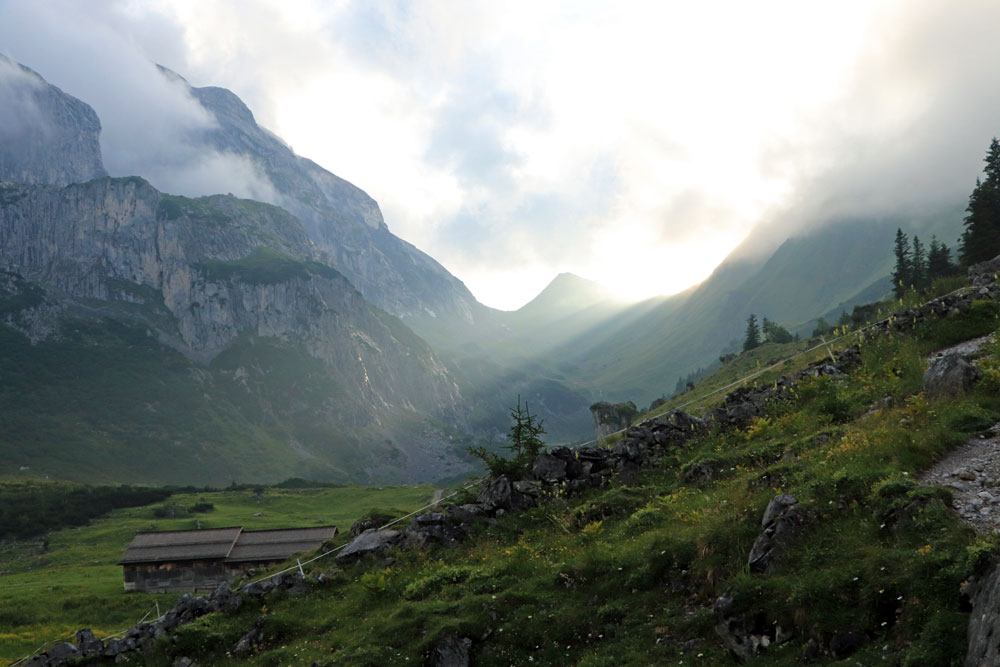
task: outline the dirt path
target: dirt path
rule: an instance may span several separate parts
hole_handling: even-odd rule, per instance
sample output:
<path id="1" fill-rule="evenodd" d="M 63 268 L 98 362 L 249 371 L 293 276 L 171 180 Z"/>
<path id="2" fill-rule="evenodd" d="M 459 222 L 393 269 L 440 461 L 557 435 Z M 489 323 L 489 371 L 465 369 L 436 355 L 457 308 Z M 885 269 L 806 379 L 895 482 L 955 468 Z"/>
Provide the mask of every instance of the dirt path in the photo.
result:
<path id="1" fill-rule="evenodd" d="M 433 495 L 431 500 L 431 504 L 436 504 L 440 502 L 442 498 L 443 494 L 443 489 L 436 489 Z"/>
<path id="2" fill-rule="evenodd" d="M 924 473 L 920 478 L 922 484 L 947 486 L 953 489 L 953 507 L 960 516 L 971 524 L 977 532 L 986 533 L 1000 529 L 1000 423 L 991 428 L 988 435 L 977 436 L 953 451 L 944 459 Z"/>
<path id="3" fill-rule="evenodd" d="M 924 473 L 920 478 L 921 483 L 929 485 L 941 485 L 953 489 L 953 506 L 959 516 L 969 522 L 977 532 L 988 533 L 1000 529 L 1000 422 L 986 433 L 972 438 Z M 977 354 L 982 345 L 994 341 L 994 335 L 990 334 L 942 349 L 931 356 L 930 360 L 954 353 L 969 356 Z"/>

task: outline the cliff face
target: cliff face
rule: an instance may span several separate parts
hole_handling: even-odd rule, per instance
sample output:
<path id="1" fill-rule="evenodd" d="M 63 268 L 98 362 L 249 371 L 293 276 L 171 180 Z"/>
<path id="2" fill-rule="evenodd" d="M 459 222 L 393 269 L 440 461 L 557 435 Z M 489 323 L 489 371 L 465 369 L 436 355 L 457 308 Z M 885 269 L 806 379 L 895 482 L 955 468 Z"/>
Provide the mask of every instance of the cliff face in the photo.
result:
<path id="1" fill-rule="evenodd" d="M 95 112 L 86 104 L 44 81 L 37 73 L 0 55 L 0 133 L 0 178 L 26 183 L 66 184 L 106 176 L 101 159 L 99 140 L 101 125 Z"/>
<path id="2" fill-rule="evenodd" d="M 121 302 L 165 309 L 170 317 L 164 322 L 146 318 L 162 339 L 188 357 L 207 363 L 243 334 L 298 342 L 313 356 L 354 380 L 356 392 L 374 407 L 401 407 L 437 413 L 450 413 L 459 394 L 428 348 L 414 337 L 404 343 L 343 276 L 317 260 L 319 256 L 294 217 L 273 206 L 221 195 L 193 200 L 162 195 L 140 178 L 100 180 L 58 188 L 8 184 L 0 188 L 0 267 L 46 287 L 76 303 Z"/>
<path id="3" fill-rule="evenodd" d="M 44 124 L 38 134 L 15 131 L 13 144 L 0 144 L 0 278 L 0 399 L 15 408 L 17 425 L 0 431 L 0 455 L 37 469 L 62 462 L 58 475 L 91 479 L 226 483 L 236 474 L 262 480 L 297 474 L 358 481 L 429 481 L 468 469 L 452 440 L 463 423 L 458 388 L 427 345 L 396 318 L 370 305 L 311 239 L 299 219 L 277 206 L 220 195 L 192 199 L 162 194 L 140 177 L 104 177 L 97 141 L 100 126 L 92 110 L 25 70 L 1 64 L 18 75 L 17 86 L 0 87 L 2 118 L 58 119 L 62 125 Z M 81 455 L 57 444 L 37 445 L 45 425 L 62 419 L 85 424 L 77 450 L 87 450 L 105 467 L 67 472 L 65 464 Z M 193 478 L 190 471 L 165 473 L 172 457 L 214 461 Z M 86 404 L 85 392 L 111 392 L 120 405 Z M 359 215 L 378 227 L 377 207 L 359 198 Z M 141 457 L 134 456 L 134 434 L 157 444 Z M 21 400 L 26 389 L 44 394 L 46 401 Z M 137 388 L 115 394 L 126 376 Z M 24 156 L 13 154 L 21 143 L 29 148 Z M 174 387 L 165 397 L 156 383 Z M 155 428 L 143 424 L 154 413 Z M 55 426 L 58 441 L 68 435 Z"/>
<path id="4" fill-rule="evenodd" d="M 217 120 L 218 126 L 204 132 L 201 138 L 205 145 L 218 152 L 246 157 L 267 177 L 276 192 L 273 202 L 288 210 L 301 220 L 311 239 L 330 256 L 332 262 L 370 302 L 409 322 L 420 323 L 425 320 L 442 321 L 448 326 L 472 327 L 489 318 L 490 311 L 479 303 L 463 284 L 432 258 L 390 232 L 375 201 L 365 192 L 307 159 L 298 156 L 277 137 L 257 125 L 252 113 L 238 97 L 228 90 L 216 87 L 189 88 L 190 92 Z M 176 73 L 160 68 L 166 77 L 183 82 Z"/>

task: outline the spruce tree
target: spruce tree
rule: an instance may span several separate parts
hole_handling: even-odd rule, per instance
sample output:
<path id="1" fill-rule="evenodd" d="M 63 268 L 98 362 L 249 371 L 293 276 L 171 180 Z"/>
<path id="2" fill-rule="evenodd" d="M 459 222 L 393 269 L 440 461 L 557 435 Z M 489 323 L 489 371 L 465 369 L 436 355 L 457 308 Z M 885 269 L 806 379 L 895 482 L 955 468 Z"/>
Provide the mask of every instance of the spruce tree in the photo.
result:
<path id="1" fill-rule="evenodd" d="M 927 273 L 928 281 L 931 282 L 937 278 L 950 275 L 954 272 L 955 268 L 950 257 L 950 252 L 947 246 L 932 236 L 927 258 Z"/>
<path id="2" fill-rule="evenodd" d="M 930 283 L 927 279 L 927 259 L 923 244 L 916 235 L 913 237 L 911 259 L 911 272 L 909 284 L 916 289 L 923 289 Z"/>
<path id="3" fill-rule="evenodd" d="M 960 240 L 959 257 L 964 266 L 988 260 L 1000 253 L 1000 142 L 994 137 L 986 154 L 985 180 L 977 179 L 976 185 L 970 197 L 964 221 L 965 229 Z"/>
<path id="4" fill-rule="evenodd" d="M 901 298 L 905 293 L 908 288 L 912 274 L 911 252 L 907 235 L 902 232 L 900 228 L 897 228 L 894 245 L 895 265 L 892 275 L 894 293 L 897 298 Z"/>
<path id="5" fill-rule="evenodd" d="M 744 352 L 751 350 L 761 345 L 761 335 L 757 320 L 754 314 L 751 314 L 747 320 L 747 324 L 743 349 Z"/>

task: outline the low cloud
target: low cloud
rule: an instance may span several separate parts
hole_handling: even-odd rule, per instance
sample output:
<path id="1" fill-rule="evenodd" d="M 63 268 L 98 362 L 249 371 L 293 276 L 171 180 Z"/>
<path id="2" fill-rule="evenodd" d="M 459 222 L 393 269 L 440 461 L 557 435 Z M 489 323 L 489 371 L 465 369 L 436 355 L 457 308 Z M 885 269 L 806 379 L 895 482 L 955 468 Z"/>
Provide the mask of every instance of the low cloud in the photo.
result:
<path id="1" fill-rule="evenodd" d="M 701 3 L 582 7 L 578 3 L 306 2 L 290 6 L 268 0 L 130 3 L 8 0 L 0 9 L 0 41 L 11 55 L 95 107 L 103 122 L 105 159 L 112 174 L 141 173 L 164 189 L 193 195 L 212 189 L 267 199 L 272 190 L 252 163 L 192 148 L 192 138 L 215 122 L 181 87 L 155 75 L 152 62 L 162 62 L 197 84 L 229 87 L 296 150 L 368 191 L 382 204 L 389 227 L 438 259 L 491 303 L 513 307 L 542 289 L 537 277 L 571 270 L 599 280 L 615 279 L 632 292 L 678 289 L 706 272 L 751 232 L 760 248 L 813 225 L 891 215 L 928 216 L 962 203 L 974 183 L 1000 111 L 1000 90 L 994 83 L 1000 43 L 991 32 L 1000 22 L 1000 5 L 984 0 L 961 3 L 844 1 L 835 11 L 819 4 L 785 0 L 767 4 L 712 0 Z"/>
<path id="2" fill-rule="evenodd" d="M 275 201 L 274 189 L 259 169 L 241 156 L 223 153 L 207 148 L 200 137 L 217 127 L 216 119 L 192 97 L 184 83 L 165 76 L 122 26 L 124 17 L 116 6 L 55 1 L 50 3 L 7 3 L 0 8 L 0 40 L 10 57 L 38 71 L 46 80 L 94 107 L 102 123 L 101 145 L 105 167 L 114 176 L 141 175 L 162 191 L 190 196 L 230 192 L 238 196 Z M 160 36 L 168 43 L 174 31 L 169 24 L 161 26 Z"/>

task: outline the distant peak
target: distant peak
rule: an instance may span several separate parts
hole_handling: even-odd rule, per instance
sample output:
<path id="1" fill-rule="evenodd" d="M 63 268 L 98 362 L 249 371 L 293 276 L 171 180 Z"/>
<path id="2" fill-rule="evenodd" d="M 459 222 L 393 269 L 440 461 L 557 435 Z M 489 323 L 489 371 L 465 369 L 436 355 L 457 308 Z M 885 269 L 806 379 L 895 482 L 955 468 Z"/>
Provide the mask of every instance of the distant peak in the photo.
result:
<path id="1" fill-rule="evenodd" d="M 185 78 L 176 72 L 162 65 L 157 63 L 156 66 L 159 72 L 169 80 L 175 82 L 179 82 L 189 86 L 190 85 Z"/>

